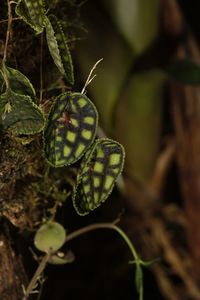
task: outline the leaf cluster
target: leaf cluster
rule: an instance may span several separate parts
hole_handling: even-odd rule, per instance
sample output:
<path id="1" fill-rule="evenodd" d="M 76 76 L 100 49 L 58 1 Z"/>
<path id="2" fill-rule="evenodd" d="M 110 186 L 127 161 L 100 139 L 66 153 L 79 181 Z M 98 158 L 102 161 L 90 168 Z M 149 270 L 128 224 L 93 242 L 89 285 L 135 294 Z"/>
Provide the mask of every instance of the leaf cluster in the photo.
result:
<path id="1" fill-rule="evenodd" d="M 65 167 L 80 161 L 80 167 L 77 174 L 76 182 L 73 187 L 72 197 L 75 210 L 80 215 L 85 215 L 97 208 L 106 200 L 113 189 L 115 183 L 123 168 L 125 155 L 123 146 L 117 142 L 107 138 L 97 139 L 98 113 L 94 104 L 84 93 L 85 89 L 81 92 L 72 91 L 74 83 L 74 70 L 71 56 L 61 24 L 54 14 L 48 14 L 49 9 L 44 4 L 42 0 L 18 0 L 15 10 L 17 15 L 34 30 L 37 35 L 46 32 L 46 41 L 52 58 L 60 73 L 64 77 L 69 88 L 69 92 L 60 94 L 55 100 L 47 117 L 38 100 L 35 89 L 28 78 L 18 70 L 7 66 L 6 59 L 3 59 L 0 69 L 0 129 L 2 133 L 11 132 L 15 137 L 43 134 L 43 147 L 41 147 L 47 161 L 53 168 Z M 28 297 L 47 262 L 58 264 L 67 263 L 73 260 L 66 257 L 59 257 L 58 251 L 67 240 L 64 228 L 59 224 L 51 220 L 40 227 L 35 236 L 35 246 L 46 254 L 39 268 L 29 285 L 24 300 Z M 72 238 L 90 230 L 104 228 L 114 229 L 124 238 L 130 249 L 136 262 L 136 279 L 138 291 L 142 296 L 142 277 L 141 262 L 131 243 L 124 233 L 116 226 L 112 224 L 104 224 L 91 227 L 75 234 L 70 234 Z"/>
<path id="2" fill-rule="evenodd" d="M 82 159 L 81 164 L 80 171 L 77 176 L 77 182 L 74 186 L 72 199 L 77 213 L 83 215 L 88 213 L 97 207 L 107 199 L 112 190 L 117 179 L 123 168 L 124 162 L 124 148 L 118 143 L 109 139 L 96 139 L 98 123 L 98 113 L 96 107 L 83 92 L 69 92 L 61 94 L 56 98 L 48 116 L 46 116 L 38 101 L 35 90 L 29 79 L 23 74 L 19 70 L 8 67 L 5 60 L 3 60 L 0 71 L 0 127 L 2 132 L 11 131 L 15 136 L 39 134 L 41 131 L 44 137 L 43 142 L 44 154 L 49 164 L 54 167 L 61 167 L 70 165 Z M 54 15 L 48 13 L 49 9 L 44 4 L 42 0 L 33 1 L 31 0 L 19 0 L 16 5 L 15 10 L 16 14 L 35 31 L 36 35 L 46 32 L 46 39 L 49 51 L 55 64 L 71 90 L 74 84 L 74 70 L 71 56 L 61 24 Z"/>

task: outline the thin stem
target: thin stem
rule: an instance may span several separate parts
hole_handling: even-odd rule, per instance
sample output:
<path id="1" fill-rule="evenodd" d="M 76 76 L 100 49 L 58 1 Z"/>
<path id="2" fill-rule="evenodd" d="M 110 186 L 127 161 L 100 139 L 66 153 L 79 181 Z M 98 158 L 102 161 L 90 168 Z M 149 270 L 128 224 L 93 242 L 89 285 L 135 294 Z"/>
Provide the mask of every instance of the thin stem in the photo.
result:
<path id="1" fill-rule="evenodd" d="M 102 229 L 110 229 L 115 231 L 121 236 L 128 246 L 132 254 L 134 259 L 133 261 L 136 265 L 137 268 L 141 269 L 140 265 L 142 261 L 141 260 L 136 251 L 131 241 L 128 237 L 124 231 L 117 226 L 115 225 L 119 220 L 120 219 L 116 219 L 113 223 L 98 223 L 89 225 L 83 228 L 77 230 L 66 236 L 65 243 L 67 243 L 72 240 L 82 235 L 95 230 Z M 38 280 L 45 268 L 51 255 L 55 253 L 53 252 L 48 252 L 42 259 L 31 280 L 26 290 L 24 295 L 23 300 L 28 300 L 28 298 L 35 288 Z M 142 300 L 143 298 L 143 288 L 141 284 L 139 291 L 139 299 Z"/>
<path id="2" fill-rule="evenodd" d="M 44 37 L 43 39 L 43 34 L 41 34 L 41 39 L 40 54 L 40 96 L 39 103 L 43 102 L 42 101 L 43 93 L 43 43 Z"/>
<path id="3" fill-rule="evenodd" d="M 113 223 L 95 223 L 97 224 L 93 224 L 80 229 L 73 232 L 67 236 L 65 241 L 66 243 L 70 241 L 72 241 L 71 240 L 91 231 L 101 229 L 110 229 L 115 231 L 121 236 L 128 246 L 132 254 L 134 259 L 134 263 L 136 264 L 136 279 L 138 274 L 137 275 L 138 269 L 140 273 L 141 271 L 140 277 L 141 275 L 141 282 L 139 286 L 137 286 L 138 291 L 139 295 L 139 300 L 143 300 L 143 290 L 142 277 L 141 260 L 136 251 L 131 241 L 122 229 L 121 229 Z"/>
<path id="4" fill-rule="evenodd" d="M 92 76 L 92 74 L 96 68 L 99 63 L 104 59 L 102 58 L 96 62 L 90 71 L 90 72 L 83 88 L 81 92 L 83 94 L 85 92 L 86 88 L 96 76 L 96 74 Z"/>
<path id="5" fill-rule="evenodd" d="M 23 300 L 28 300 L 28 299 L 30 295 L 34 289 L 40 276 L 43 272 L 45 268 L 50 256 L 51 256 L 51 252 L 48 253 L 43 257 L 30 282 L 26 290 L 25 294 L 23 298 Z"/>
<path id="6" fill-rule="evenodd" d="M 94 223 L 96 224 L 92 224 L 85 227 L 77 230 L 66 236 L 66 240 L 65 241 L 66 243 L 77 237 L 89 232 L 92 231 L 100 229 L 110 229 L 116 231 L 124 240 L 128 246 L 133 256 L 134 260 L 136 263 L 140 262 L 140 259 L 131 241 L 125 233 L 124 231 L 114 224 L 112 223 Z"/>
<path id="7" fill-rule="evenodd" d="M 12 18 L 12 21 L 22 20 L 22 17 L 14 17 L 16 18 Z M 8 21 L 8 19 L 0 21 L 0 24 L 5 23 L 9 22 Z"/>
<path id="8" fill-rule="evenodd" d="M 8 21 L 7 28 L 6 39 L 4 49 L 3 62 L 2 60 L 3 64 L 5 64 L 7 55 L 7 51 L 9 40 L 11 28 L 12 20 L 12 14 L 11 5 L 9 0 L 7 0 L 8 12 Z"/>
<path id="9" fill-rule="evenodd" d="M 12 15 L 11 4 L 9 0 L 7 0 L 8 12 L 8 19 L 7 28 L 6 39 L 4 48 L 4 52 L 2 62 L 2 74 L 4 78 L 7 90 L 8 88 L 9 90 L 9 82 L 7 73 L 6 64 L 5 66 L 7 56 L 7 52 L 9 40 L 11 30 L 12 20 Z"/>

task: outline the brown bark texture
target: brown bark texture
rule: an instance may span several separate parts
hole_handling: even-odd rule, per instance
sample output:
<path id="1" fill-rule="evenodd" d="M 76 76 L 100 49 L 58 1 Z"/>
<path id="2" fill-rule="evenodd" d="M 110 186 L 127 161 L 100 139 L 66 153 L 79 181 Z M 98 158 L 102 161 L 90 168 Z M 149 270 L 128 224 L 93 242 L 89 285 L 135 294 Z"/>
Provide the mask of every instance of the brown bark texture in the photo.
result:
<path id="1" fill-rule="evenodd" d="M 23 286 L 27 284 L 27 280 L 22 262 L 21 256 L 17 252 L 12 243 L 12 238 L 9 232 L 9 227 L 5 224 L 0 228 L 4 229 L 0 231 L 0 269 L 1 267 L 0 276 L 0 299 L 5 300 L 21 300 L 23 297 Z M 2 221 L 1 224 L 2 226 Z"/>

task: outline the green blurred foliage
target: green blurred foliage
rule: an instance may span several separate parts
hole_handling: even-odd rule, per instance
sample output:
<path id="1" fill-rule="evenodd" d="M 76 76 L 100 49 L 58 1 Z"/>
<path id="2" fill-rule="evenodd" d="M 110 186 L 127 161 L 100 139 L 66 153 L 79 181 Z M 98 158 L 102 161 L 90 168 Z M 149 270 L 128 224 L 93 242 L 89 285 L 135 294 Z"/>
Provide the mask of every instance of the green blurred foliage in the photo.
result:
<path id="1" fill-rule="evenodd" d="M 149 1 L 145 0 L 112 0 L 106 1 L 102 0 L 96 2 L 88 1 L 83 7 L 81 13 L 84 25 L 88 31 L 86 38 L 77 48 L 77 58 L 83 78 L 87 78 L 87 73 L 98 59 L 103 57 L 103 61 L 97 68 L 95 72 L 98 76 L 90 85 L 87 90 L 97 107 L 100 114 L 100 123 L 107 135 L 111 135 L 125 146 L 126 152 L 126 171 L 132 176 L 143 182 L 148 181 L 153 173 L 154 165 L 160 146 L 160 135 L 162 120 L 162 108 L 163 102 L 162 95 L 162 91 L 165 80 L 164 74 L 153 69 L 142 73 L 137 73 L 134 67 L 138 57 L 151 46 L 158 34 L 159 30 L 159 20 L 160 0 Z"/>
<path id="2" fill-rule="evenodd" d="M 77 58 L 85 80 L 90 69 L 98 59 L 103 58 L 103 60 L 95 72 L 99 76 L 91 84 L 87 90 L 89 91 L 96 105 L 100 115 L 100 120 L 107 132 L 112 128 L 112 115 L 115 103 L 119 95 L 124 83 L 124 80 L 129 72 L 133 62 L 134 56 L 131 50 L 122 40 L 120 36 L 110 22 L 100 10 L 94 5 L 89 11 L 85 10 L 86 6 L 82 7 L 85 14 L 84 25 L 88 31 L 86 38 L 77 49 Z"/>
<path id="3" fill-rule="evenodd" d="M 132 177 L 136 176 L 140 181 L 146 181 L 151 175 L 151 171 L 153 170 L 156 157 L 159 150 L 159 144 L 161 127 L 163 102 L 162 97 L 163 86 L 165 79 L 165 75 L 158 71 L 154 70 L 147 72 L 141 73 L 131 76 L 128 80 L 116 109 L 115 130 L 117 136 L 126 149 L 126 169 L 129 175 Z"/>
<path id="4" fill-rule="evenodd" d="M 145 50 L 152 42 L 156 37 L 158 33 L 159 26 L 158 22 L 159 10 L 159 4 L 160 0 L 108 0 L 110 1 L 104 0 L 104 4 L 108 11 L 117 27 L 119 31 L 135 53 L 139 54 Z"/>

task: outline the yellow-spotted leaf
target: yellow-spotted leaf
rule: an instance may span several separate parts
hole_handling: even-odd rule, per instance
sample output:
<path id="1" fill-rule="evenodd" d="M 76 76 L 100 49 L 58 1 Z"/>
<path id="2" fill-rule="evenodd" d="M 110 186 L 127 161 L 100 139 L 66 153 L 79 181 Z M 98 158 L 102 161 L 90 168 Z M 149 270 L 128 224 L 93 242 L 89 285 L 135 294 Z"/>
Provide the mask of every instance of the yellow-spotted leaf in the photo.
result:
<path id="1" fill-rule="evenodd" d="M 85 215 L 100 206 L 108 197 L 112 190 L 117 179 L 123 168 L 125 155 L 123 146 L 117 142 L 110 139 L 98 139 L 94 144 L 91 149 L 87 152 L 81 164 L 77 177 L 77 182 L 74 187 L 73 196 L 73 203 L 76 210 L 79 215 Z"/>
<path id="2" fill-rule="evenodd" d="M 17 5 L 15 10 L 17 15 L 21 17 L 25 22 L 35 30 L 37 34 L 40 34 L 43 30 L 45 26 L 46 21 L 46 17 L 43 2 L 43 0 L 20 0 Z"/>
<path id="3" fill-rule="evenodd" d="M 28 95 L 29 96 L 34 100 L 36 99 L 36 94 L 33 86 L 27 77 L 19 71 L 15 69 L 8 67 L 6 67 L 6 70 L 9 83 L 11 90 L 18 94 L 24 95 Z M 6 89 L 6 86 L 4 80 L 3 73 L 3 69 L 0 73 L 0 93 L 4 93 Z"/>
<path id="4" fill-rule="evenodd" d="M 61 167 L 65 165 L 69 165 L 79 160 L 86 151 L 91 145 L 94 139 L 95 138 L 98 120 L 98 114 L 94 105 L 84 94 L 78 93 L 64 93 L 57 98 L 50 112 L 47 125 L 44 134 L 44 148 L 46 157 L 50 164 L 56 167 Z"/>
<path id="5" fill-rule="evenodd" d="M 62 29 L 61 25 L 57 19 L 54 15 L 50 15 L 47 20 L 46 27 L 46 34 L 47 42 L 49 49 L 51 55 L 53 59 L 55 64 L 58 68 L 62 75 L 65 76 L 68 84 L 73 85 L 74 83 L 74 79 L 73 66 L 71 57 L 70 52 L 68 48 L 65 36 Z"/>
<path id="6" fill-rule="evenodd" d="M 45 121 L 43 113 L 37 105 L 33 103 L 29 96 L 20 95 L 8 89 L 5 93 L 0 96 L 0 126 L 1 130 L 6 130 L 10 129 L 17 134 L 34 134 L 40 132 L 44 127 Z"/>

